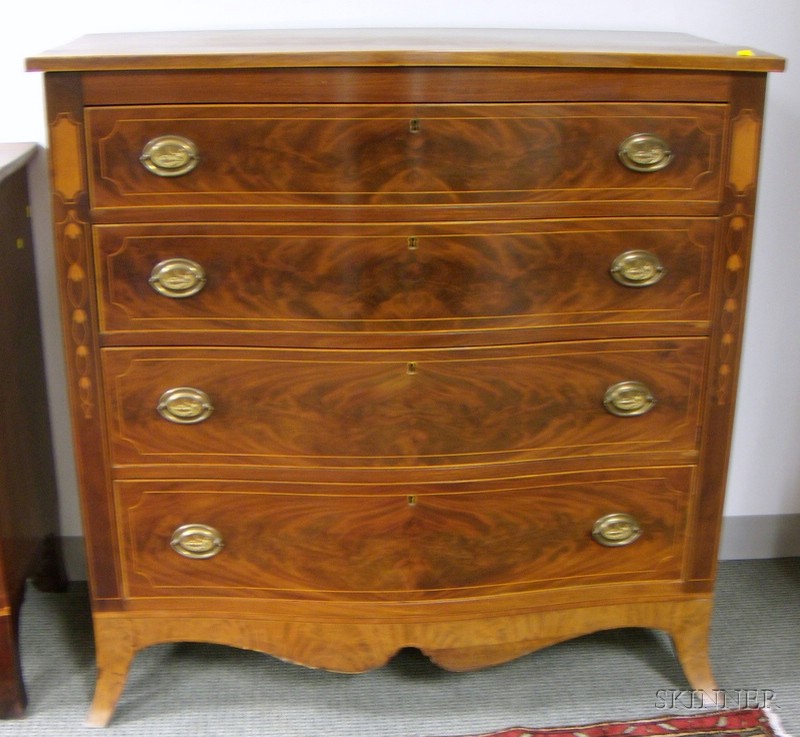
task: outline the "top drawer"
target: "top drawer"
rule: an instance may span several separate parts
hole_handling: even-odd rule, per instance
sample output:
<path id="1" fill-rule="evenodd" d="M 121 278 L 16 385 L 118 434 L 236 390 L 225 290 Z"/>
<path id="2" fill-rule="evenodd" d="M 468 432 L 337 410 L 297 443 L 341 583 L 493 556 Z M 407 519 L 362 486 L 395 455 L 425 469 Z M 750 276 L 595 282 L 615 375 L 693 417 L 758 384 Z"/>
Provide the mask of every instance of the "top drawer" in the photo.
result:
<path id="1" fill-rule="evenodd" d="M 479 206 L 544 202 L 629 201 L 716 202 L 720 196 L 721 148 L 726 113 L 724 105 L 692 104 L 576 103 L 572 104 L 454 105 L 278 105 L 138 106 L 90 108 L 86 111 L 90 154 L 91 197 L 94 208 L 154 206 L 181 207 L 248 205 L 294 208 L 327 207 Z"/>

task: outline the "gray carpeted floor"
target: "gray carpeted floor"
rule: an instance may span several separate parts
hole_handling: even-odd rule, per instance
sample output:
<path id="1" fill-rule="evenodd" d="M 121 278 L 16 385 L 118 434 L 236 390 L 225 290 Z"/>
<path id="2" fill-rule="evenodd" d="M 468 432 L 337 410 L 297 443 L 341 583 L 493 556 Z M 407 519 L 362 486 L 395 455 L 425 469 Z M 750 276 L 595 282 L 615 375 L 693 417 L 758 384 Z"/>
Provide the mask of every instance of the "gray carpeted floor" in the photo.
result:
<path id="1" fill-rule="evenodd" d="M 534 653 L 509 664 L 474 673 L 452 674 L 439 670 L 415 652 L 402 652 L 386 667 L 363 675 L 345 676 L 288 665 L 261 654 L 201 644 L 161 645 L 138 654 L 114 720 L 105 732 L 113 736 L 168 737 L 403 737 L 463 735 L 514 726 L 542 727 L 690 712 L 691 698 L 680 694 L 671 710 L 672 691 L 689 689 L 665 639 L 660 633 L 630 630 L 600 633 Z M 730 701 L 745 701 L 747 689 L 753 702 L 769 698 L 787 733 L 800 737 L 800 558 L 778 560 L 725 562 L 721 566 L 711 651 L 717 679 Z M 102 735 L 82 726 L 93 688 L 93 653 L 85 589 L 77 585 L 72 593 L 60 595 L 28 591 L 22 622 L 23 664 L 30 702 L 27 719 L 0 723 L 0 736 Z"/>

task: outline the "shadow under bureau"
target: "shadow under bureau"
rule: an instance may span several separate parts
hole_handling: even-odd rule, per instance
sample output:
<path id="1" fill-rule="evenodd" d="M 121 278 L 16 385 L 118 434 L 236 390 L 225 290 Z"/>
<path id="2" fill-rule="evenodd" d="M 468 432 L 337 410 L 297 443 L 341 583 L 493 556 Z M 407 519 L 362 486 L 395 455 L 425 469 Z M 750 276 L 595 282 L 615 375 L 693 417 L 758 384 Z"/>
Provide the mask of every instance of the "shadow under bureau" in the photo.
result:
<path id="1" fill-rule="evenodd" d="M 158 642 L 200 640 L 252 648 L 304 665 L 354 673 L 382 665 L 401 647 L 417 647 L 446 669 L 486 667 L 590 631 L 629 626 L 661 628 L 670 634 L 688 679 L 697 689 L 713 689 L 707 638 L 743 317 L 766 74 L 784 67 L 781 58 L 679 35 L 439 30 L 265 31 L 90 36 L 29 60 L 29 69 L 46 71 L 54 214 L 66 348 L 93 601 L 99 679 L 89 721 L 100 726 L 111 718 L 135 651 Z"/>

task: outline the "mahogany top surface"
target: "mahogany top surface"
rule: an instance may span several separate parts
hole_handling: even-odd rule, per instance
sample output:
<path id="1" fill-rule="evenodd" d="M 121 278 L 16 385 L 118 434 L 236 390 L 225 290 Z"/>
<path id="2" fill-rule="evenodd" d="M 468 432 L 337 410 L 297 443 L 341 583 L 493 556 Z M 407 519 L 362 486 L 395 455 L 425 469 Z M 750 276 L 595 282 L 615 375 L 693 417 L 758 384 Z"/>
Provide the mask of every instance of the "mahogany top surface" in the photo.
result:
<path id="1" fill-rule="evenodd" d="M 731 46 L 680 33 L 506 29 L 404 29 L 362 29 L 243 30 L 90 34 L 27 59 L 28 71 L 87 71 L 179 69 L 227 69 L 231 68 L 363 66 L 370 67 L 437 66 L 507 66 L 713 70 L 763 72 L 784 70 L 785 60 L 779 56 L 742 46 Z"/>

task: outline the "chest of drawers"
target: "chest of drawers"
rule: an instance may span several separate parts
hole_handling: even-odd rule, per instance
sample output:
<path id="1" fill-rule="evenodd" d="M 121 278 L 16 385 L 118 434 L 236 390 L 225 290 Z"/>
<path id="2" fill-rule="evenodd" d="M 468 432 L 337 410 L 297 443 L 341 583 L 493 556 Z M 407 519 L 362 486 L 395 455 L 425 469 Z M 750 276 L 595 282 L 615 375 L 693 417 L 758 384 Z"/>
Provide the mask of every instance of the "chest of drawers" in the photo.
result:
<path id="1" fill-rule="evenodd" d="M 354 672 L 381 666 L 401 647 L 417 647 L 446 669 L 486 667 L 590 631 L 627 626 L 657 627 L 671 634 L 688 679 L 695 688 L 714 688 L 706 645 L 745 297 L 766 72 L 782 69 L 782 59 L 677 35 L 400 30 L 157 34 L 88 37 L 28 61 L 31 69 L 46 70 L 56 232 L 65 332 L 97 641 L 98 682 L 89 722 L 103 725 L 111 717 L 135 651 L 158 641 L 202 640 L 255 649 L 304 665 Z"/>
<path id="2" fill-rule="evenodd" d="M 58 524 L 56 488 L 39 318 L 38 294 L 28 192 L 28 169 L 38 152 L 34 144 L 4 143 L 0 146 L 0 317 L 3 326 L 0 332 L 0 455 L 0 718 L 15 718 L 23 715 L 27 702 L 27 696 L 22 676 L 18 637 L 19 621 L 27 579 L 32 578 L 40 590 L 63 591 L 67 583 L 56 535 Z"/>

